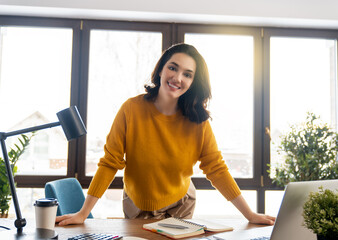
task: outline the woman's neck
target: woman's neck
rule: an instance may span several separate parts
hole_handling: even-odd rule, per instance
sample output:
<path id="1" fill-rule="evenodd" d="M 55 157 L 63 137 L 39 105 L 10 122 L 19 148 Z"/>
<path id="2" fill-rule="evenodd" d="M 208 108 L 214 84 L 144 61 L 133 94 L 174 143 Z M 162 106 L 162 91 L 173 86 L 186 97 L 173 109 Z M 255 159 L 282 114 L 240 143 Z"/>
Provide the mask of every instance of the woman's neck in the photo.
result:
<path id="1" fill-rule="evenodd" d="M 176 99 L 168 99 L 161 97 L 158 95 L 154 103 L 154 104 L 158 111 L 162 113 L 163 114 L 168 116 L 173 115 L 177 112 L 178 108 L 178 100 Z"/>

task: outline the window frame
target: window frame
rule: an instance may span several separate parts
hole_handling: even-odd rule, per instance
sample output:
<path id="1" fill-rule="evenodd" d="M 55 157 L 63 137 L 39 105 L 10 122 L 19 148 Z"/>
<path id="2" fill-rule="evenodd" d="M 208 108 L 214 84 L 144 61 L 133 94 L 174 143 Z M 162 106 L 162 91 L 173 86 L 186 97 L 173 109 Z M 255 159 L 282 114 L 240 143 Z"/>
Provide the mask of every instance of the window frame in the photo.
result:
<path id="1" fill-rule="evenodd" d="M 79 105 L 78 91 L 77 90 L 79 83 L 79 68 L 80 50 L 79 46 L 80 40 L 80 26 L 81 22 L 78 20 L 69 19 L 47 18 L 41 18 L 14 16 L 0 16 L 0 27 L 37 27 L 60 28 L 65 28 L 72 29 L 73 32 L 72 45 L 71 78 L 70 105 Z M 75 165 L 77 157 L 77 153 L 76 149 L 78 140 L 68 142 L 68 150 L 67 173 L 66 175 L 15 175 L 15 181 L 18 187 L 26 188 L 33 187 L 43 188 L 46 182 L 67 177 L 74 176 L 76 172 Z M 82 115 L 82 112 L 79 113 Z"/>
<path id="2" fill-rule="evenodd" d="M 82 41 L 81 50 L 82 48 L 81 56 L 81 76 L 82 82 L 79 88 L 79 96 L 81 104 L 80 107 L 85 125 L 86 125 L 87 121 L 88 86 L 89 57 L 90 35 L 90 30 L 123 30 L 127 31 L 160 32 L 162 33 L 162 51 L 172 44 L 172 26 L 167 23 L 159 23 L 137 22 L 106 21 L 94 20 L 86 20 L 82 22 Z M 89 187 L 92 177 L 86 176 L 85 172 L 86 154 L 86 140 L 85 137 L 78 141 L 77 156 L 77 177 L 83 187 Z M 116 176 L 110 186 L 109 189 L 123 189 L 123 182 L 122 177 Z"/>
<path id="3" fill-rule="evenodd" d="M 262 68 L 261 64 L 262 60 L 261 47 L 261 29 L 256 27 L 227 26 L 211 25 L 181 24 L 177 24 L 177 38 L 178 42 L 184 42 L 184 35 L 187 33 L 216 34 L 241 35 L 248 36 L 252 36 L 254 41 L 254 77 L 253 75 L 254 80 L 253 113 L 254 113 L 253 120 L 254 127 L 253 128 L 253 167 L 253 178 L 237 178 L 235 179 L 240 188 L 244 190 L 256 190 L 261 184 L 262 167 L 260 159 L 262 158 L 262 138 L 261 123 L 260 125 L 262 114 L 262 98 L 260 97 L 263 89 L 262 82 Z M 192 179 L 197 189 L 213 189 L 211 183 L 205 178 L 200 178 L 194 177 Z"/>
<path id="4" fill-rule="evenodd" d="M 265 212 L 265 191 L 272 190 L 284 190 L 284 187 L 277 186 L 276 184 L 273 184 L 268 172 L 270 161 L 270 142 L 271 140 L 269 134 L 265 131 L 266 127 L 270 132 L 270 62 L 270 41 L 271 37 L 290 37 L 319 38 L 335 40 L 337 47 L 338 35 L 338 31 L 330 29 L 309 29 L 293 28 L 295 29 L 287 28 L 264 28 L 262 33 L 263 39 L 263 84 L 264 88 L 263 93 L 263 110 L 263 129 L 265 133 L 263 137 L 263 170 L 262 185 L 263 185 L 259 191 L 262 196 L 258 200 L 258 208 L 261 212 Z M 336 66 L 336 82 L 337 78 L 338 63 Z M 338 56 L 338 50 L 337 48 L 336 56 Z M 337 91 L 338 89 L 334 90 Z"/>
<path id="5" fill-rule="evenodd" d="M 338 38 L 338 30 L 329 30 L 307 29 L 297 29 L 275 28 L 264 28 L 263 49 L 263 54 L 264 52 L 263 63 L 264 68 L 263 75 L 264 87 L 263 98 L 265 99 L 264 103 L 264 129 L 266 128 L 270 129 L 270 41 L 271 37 L 284 37 L 311 38 L 319 38 L 326 39 L 335 40 L 337 46 Z M 268 134 L 265 134 L 264 139 L 264 155 L 263 159 L 264 173 L 264 185 L 270 186 L 266 190 L 283 189 L 273 184 L 271 179 L 267 171 L 268 169 L 268 165 L 270 162 L 270 138 Z M 338 62 L 336 58 L 336 81 L 337 83 L 337 78 Z M 338 47 L 336 54 L 338 57 Z M 338 109 L 335 110 L 338 112 Z"/>

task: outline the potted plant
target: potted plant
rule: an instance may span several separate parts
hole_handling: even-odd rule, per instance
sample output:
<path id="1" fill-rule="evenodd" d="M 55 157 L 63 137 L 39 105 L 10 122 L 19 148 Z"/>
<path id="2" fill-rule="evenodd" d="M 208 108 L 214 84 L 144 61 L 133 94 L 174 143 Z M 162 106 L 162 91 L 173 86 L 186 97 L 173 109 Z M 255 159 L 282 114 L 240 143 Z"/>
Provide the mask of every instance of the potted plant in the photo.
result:
<path id="1" fill-rule="evenodd" d="M 0 217 L 7 217 L 8 215 L 8 211 L 10 206 L 11 198 L 11 192 L 7 176 L 6 168 L 5 164 L 4 159 L 0 157 Z M 22 134 L 18 139 L 19 143 L 20 142 L 19 146 L 18 144 L 14 144 L 14 148 L 11 148 L 8 152 L 9 161 L 11 165 L 13 176 L 17 173 L 17 168 L 16 164 L 19 159 L 19 158 L 23 153 L 28 145 L 31 139 L 34 134 L 29 137 L 26 135 Z"/>
<path id="2" fill-rule="evenodd" d="M 285 162 L 277 165 L 274 171 L 275 175 L 272 177 L 273 183 L 283 187 L 292 181 L 308 181 L 313 180 L 336 179 L 338 178 L 338 165 L 337 161 L 338 145 L 338 134 L 324 123 L 320 121 L 319 117 L 312 113 L 307 113 L 306 122 L 298 125 L 292 125 L 289 132 L 286 134 L 281 136 L 281 142 L 277 152 L 284 157 Z M 269 172 L 272 172 L 271 165 Z"/>
<path id="3" fill-rule="evenodd" d="M 336 189 L 336 193 L 328 189 L 323 190 L 323 187 L 319 187 L 319 192 L 311 192 L 306 202 L 304 203 L 303 208 L 304 225 L 316 234 L 318 240 L 332 240 L 337 239 L 338 233 L 338 189 Z"/>

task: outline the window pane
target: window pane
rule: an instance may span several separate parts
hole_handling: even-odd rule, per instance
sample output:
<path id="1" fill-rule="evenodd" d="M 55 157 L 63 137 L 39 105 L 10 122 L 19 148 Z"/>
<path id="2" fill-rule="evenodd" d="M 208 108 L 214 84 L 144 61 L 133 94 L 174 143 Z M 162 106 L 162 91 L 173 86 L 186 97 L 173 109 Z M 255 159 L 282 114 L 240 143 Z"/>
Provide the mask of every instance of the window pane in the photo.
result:
<path id="1" fill-rule="evenodd" d="M 214 190 L 196 190 L 196 205 L 194 213 L 194 217 L 199 218 L 221 218 L 232 217 L 237 216 L 235 217 L 243 218 L 243 216 L 231 202 L 226 200 L 223 195 L 219 192 Z M 257 192 L 250 190 L 242 190 L 242 194 L 248 203 L 251 210 L 256 211 L 257 201 Z"/>
<path id="2" fill-rule="evenodd" d="M 20 208 L 22 215 L 22 217 L 27 219 L 29 221 L 35 221 L 35 215 L 34 202 L 38 199 L 43 198 L 45 197 L 44 188 L 16 188 L 17 195 Z M 12 199 L 10 202 L 9 215 L 8 217 L 13 219 L 13 224 L 16 217 L 15 209 Z"/>
<path id="3" fill-rule="evenodd" d="M 297 38 L 274 37 L 271 38 L 270 73 L 270 113 L 271 135 L 272 139 L 271 144 L 271 161 L 273 165 L 283 160 L 277 152 L 277 148 L 280 143 L 280 136 L 287 133 L 290 129 L 290 125 L 297 124 L 305 122 L 307 112 L 313 112 L 332 127 L 336 129 L 337 123 L 337 87 L 336 68 L 337 64 L 336 59 L 336 40 Z"/>
<path id="4" fill-rule="evenodd" d="M 92 211 L 93 217 L 98 218 L 105 219 L 110 217 L 115 218 L 124 218 L 123 207 L 122 203 L 123 195 L 123 189 L 107 189 L 95 206 Z M 87 189 L 83 192 L 87 195 Z"/>
<path id="5" fill-rule="evenodd" d="M 123 103 L 129 98 L 144 92 L 144 84 L 150 80 L 150 76 L 153 69 L 162 52 L 162 34 L 155 32 L 136 32 L 122 31 L 92 30 L 90 33 L 90 50 L 88 99 L 87 144 L 86 167 L 86 175 L 93 175 L 96 170 L 98 161 L 103 155 L 103 148 L 107 136 L 117 112 Z M 117 174 L 121 175 L 120 170 Z"/>
<path id="6" fill-rule="evenodd" d="M 265 214 L 267 214 L 273 216 L 277 216 L 284 194 L 284 191 L 274 190 L 272 191 L 265 191 Z"/>
<path id="7" fill-rule="evenodd" d="M 11 131 L 57 121 L 56 113 L 61 110 L 68 107 L 70 103 L 70 95 L 72 44 L 72 29 L 20 27 L 1 27 L 0 68 L 0 110 L 2 114 L 0 120 L 0 125 L 1 131 Z M 67 169 L 67 160 L 68 144 L 61 128 L 57 127 L 48 130 L 38 131 L 32 140 L 26 152 L 21 156 L 17 165 L 19 174 L 34 175 L 66 175 Z M 13 142 L 17 143 L 17 135 L 7 139 L 6 143 L 8 150 L 13 146 Z"/>
<path id="8" fill-rule="evenodd" d="M 223 35 L 201 34 L 185 34 L 185 42 L 194 45 L 199 51 L 205 59 L 209 68 L 212 91 L 212 98 L 209 108 L 211 112 L 212 119 L 211 124 L 218 143 L 218 147 L 222 152 L 223 157 L 229 167 L 232 176 L 239 178 L 253 178 L 253 74 L 253 37 L 249 36 Z M 196 168 L 196 175 L 202 174 L 200 170 Z"/>
<path id="9" fill-rule="evenodd" d="M 196 206 L 194 212 L 194 217 L 197 218 L 244 218 L 242 214 L 228 201 L 217 191 L 213 190 L 196 190 Z M 108 189 L 93 208 L 92 213 L 95 218 L 106 219 L 110 217 L 117 218 L 117 217 L 124 218 L 122 202 L 123 189 Z M 22 216 L 27 219 L 34 219 L 35 215 L 33 202 L 37 199 L 44 197 L 44 189 L 38 188 L 17 188 L 17 193 L 20 205 Z M 257 191 L 248 191 L 246 190 L 241 193 L 247 201 L 250 207 L 254 211 L 256 211 L 256 207 Z M 11 203 L 9 213 L 9 218 L 15 218 L 15 211 L 12 201 Z M 84 189 L 85 197 L 87 194 L 87 189 Z M 272 201 L 276 198 L 267 198 Z M 210 204 L 210 199 L 212 199 L 212 204 Z M 280 198 L 277 203 L 280 204 Z"/>

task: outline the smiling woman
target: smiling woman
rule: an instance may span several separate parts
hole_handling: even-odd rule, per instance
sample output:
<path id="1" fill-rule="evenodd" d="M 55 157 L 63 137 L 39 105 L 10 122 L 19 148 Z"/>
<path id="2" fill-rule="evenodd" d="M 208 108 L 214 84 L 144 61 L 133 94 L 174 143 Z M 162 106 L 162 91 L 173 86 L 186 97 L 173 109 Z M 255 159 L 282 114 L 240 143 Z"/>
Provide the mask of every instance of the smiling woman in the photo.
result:
<path id="1" fill-rule="evenodd" d="M 125 168 L 124 177 L 123 209 L 126 218 L 153 218 L 157 219 L 170 217 L 187 218 L 192 218 L 194 212 L 196 196 L 195 188 L 191 180 L 194 165 L 199 161 L 200 167 L 214 186 L 227 199 L 252 223 L 273 224 L 275 218 L 253 212 L 242 196 L 240 190 L 223 160 L 208 120 L 210 114 L 206 109 L 206 104 L 210 97 L 210 85 L 207 67 L 203 58 L 197 50 L 191 45 L 181 43 L 170 47 L 163 54 L 156 65 L 152 75 L 152 85 L 145 85 L 147 93 L 128 99 L 121 107 L 113 123 L 104 148 L 105 152 L 98 165 L 98 169 L 90 185 L 86 199 L 81 210 L 76 213 L 57 217 L 56 221 L 61 225 L 76 224 L 83 223 L 92 209 L 107 189 L 114 178 L 117 171 Z"/>

